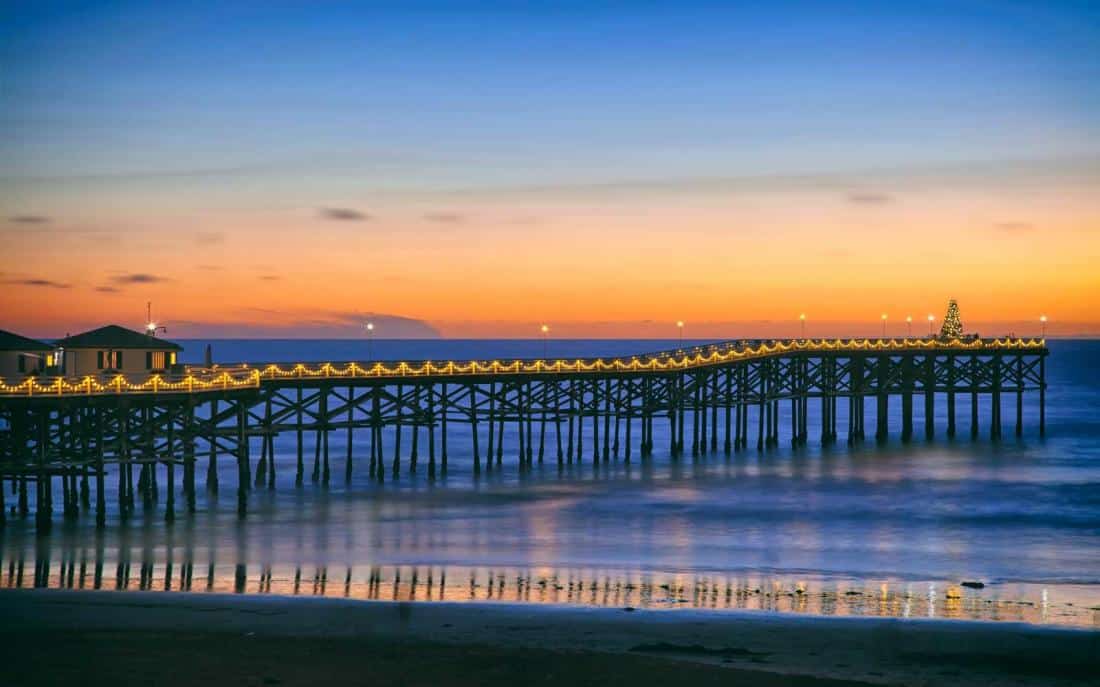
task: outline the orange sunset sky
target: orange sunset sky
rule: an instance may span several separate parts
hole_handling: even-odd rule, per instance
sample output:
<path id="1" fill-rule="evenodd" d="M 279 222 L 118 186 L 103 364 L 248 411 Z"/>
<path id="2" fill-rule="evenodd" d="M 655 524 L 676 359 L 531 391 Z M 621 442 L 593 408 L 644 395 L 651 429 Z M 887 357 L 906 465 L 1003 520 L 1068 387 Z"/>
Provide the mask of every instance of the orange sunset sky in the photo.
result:
<path id="1" fill-rule="evenodd" d="M 780 22 L 765 9 L 724 23 L 708 5 L 688 17 L 573 10 L 460 18 L 446 13 L 409 17 L 381 10 L 353 26 L 340 17 L 303 17 L 284 7 L 258 25 L 243 14 L 187 13 L 165 34 L 158 10 L 121 3 L 112 16 L 38 14 L 31 8 L 0 40 L 6 82 L 0 105 L 0 328 L 46 338 L 105 324 L 142 325 L 148 300 L 171 337 L 358 336 L 370 318 L 379 337 L 536 337 L 543 322 L 559 337 L 674 337 L 680 319 L 689 338 L 794 335 L 805 312 L 809 335 L 875 335 L 886 312 L 890 334 L 903 335 L 908 314 L 918 334 L 957 297 L 967 328 L 986 334 L 1038 334 L 1038 316 L 1048 314 L 1050 335 L 1100 335 L 1100 127 L 1097 122 L 1097 23 L 1033 9 L 1028 20 L 984 5 L 983 17 L 941 17 L 914 33 L 905 15 L 884 9 L 852 21 L 875 24 L 804 33 L 826 16 Z M 726 46 L 762 27 L 799 41 L 805 52 L 790 52 L 787 40 L 747 42 L 738 53 Z M 431 49 L 386 39 L 413 30 Z"/>

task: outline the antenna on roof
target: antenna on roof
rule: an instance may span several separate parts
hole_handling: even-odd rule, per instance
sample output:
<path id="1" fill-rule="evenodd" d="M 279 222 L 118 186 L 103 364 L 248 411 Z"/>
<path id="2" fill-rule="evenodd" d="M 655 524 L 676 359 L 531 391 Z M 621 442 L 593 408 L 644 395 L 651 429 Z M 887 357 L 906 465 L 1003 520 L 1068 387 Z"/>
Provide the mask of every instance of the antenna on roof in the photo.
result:
<path id="1" fill-rule="evenodd" d="M 166 327 L 157 325 L 153 320 L 151 314 L 151 300 L 147 304 L 147 315 L 146 332 L 149 337 L 154 337 L 158 329 L 166 333 Z"/>

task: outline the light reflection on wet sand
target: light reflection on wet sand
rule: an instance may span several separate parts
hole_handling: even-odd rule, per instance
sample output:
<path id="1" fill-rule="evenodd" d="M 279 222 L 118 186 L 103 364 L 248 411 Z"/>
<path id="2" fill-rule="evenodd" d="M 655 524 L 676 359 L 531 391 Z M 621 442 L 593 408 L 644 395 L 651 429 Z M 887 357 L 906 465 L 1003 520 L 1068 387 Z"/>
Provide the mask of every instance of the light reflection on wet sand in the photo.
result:
<path id="1" fill-rule="evenodd" d="M 123 551 L 121 556 L 109 556 L 86 549 L 63 551 L 58 558 L 51 558 L 46 547 L 42 557 L 0 559 L 0 589 L 33 588 L 303 596 L 413 602 L 496 602 L 660 609 L 738 610 L 826 616 L 921 618 L 1020 622 L 1100 629 L 1100 607 L 1089 608 L 1074 600 L 1074 586 L 1059 586 L 1053 594 L 1046 586 L 1015 584 L 975 590 L 941 582 L 917 582 L 799 578 L 755 574 L 644 572 L 587 568 L 364 565 L 344 566 L 264 565 L 227 564 L 176 557 L 152 550 Z"/>

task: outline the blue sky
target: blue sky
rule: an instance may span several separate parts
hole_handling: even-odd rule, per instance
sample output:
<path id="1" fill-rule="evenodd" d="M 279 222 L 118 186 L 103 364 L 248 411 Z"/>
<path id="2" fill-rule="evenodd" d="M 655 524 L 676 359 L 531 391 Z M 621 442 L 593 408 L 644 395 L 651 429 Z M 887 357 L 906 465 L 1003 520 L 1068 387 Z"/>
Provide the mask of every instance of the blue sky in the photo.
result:
<path id="1" fill-rule="evenodd" d="M 64 176 L 252 168 L 266 174 L 303 168 L 345 175 L 349 168 L 370 185 L 446 186 L 845 170 L 964 161 L 1054 157 L 1095 151 L 1100 131 L 1100 7 L 1096 3 L 998 2 L 542 3 L 388 3 L 8 3 L 0 34 L 3 176 Z"/>
<path id="2" fill-rule="evenodd" d="M 650 335 L 649 324 L 691 320 L 698 335 L 737 336 L 762 334 L 743 322 L 782 321 L 805 310 L 835 333 L 857 332 L 884 313 L 940 312 L 948 297 L 964 302 L 970 319 L 1018 327 L 1045 312 L 1071 332 L 1100 331 L 1095 305 L 1100 289 L 1100 3 L 1000 0 L 901 2 L 765 1 L 723 2 L 4 2 L 0 4 L 0 309 L 28 333 L 74 330 L 142 312 L 150 299 L 195 336 L 239 326 L 249 333 L 349 326 L 347 313 L 381 313 L 427 324 L 449 336 L 524 336 L 548 321 L 563 335 Z"/>

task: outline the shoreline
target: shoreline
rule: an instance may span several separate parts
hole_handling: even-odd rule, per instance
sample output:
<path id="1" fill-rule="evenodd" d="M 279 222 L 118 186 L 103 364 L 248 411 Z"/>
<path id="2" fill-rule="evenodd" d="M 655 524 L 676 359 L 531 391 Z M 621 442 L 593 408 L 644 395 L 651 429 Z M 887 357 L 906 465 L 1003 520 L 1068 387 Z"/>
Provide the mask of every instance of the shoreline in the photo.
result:
<path id="1" fill-rule="evenodd" d="M 339 598 L 381 601 L 529 604 L 608 608 L 634 607 L 667 612 L 690 610 L 745 611 L 809 617 L 924 618 L 986 622 L 1017 622 L 1035 625 L 1100 629 L 1100 587 L 1094 584 L 1000 582 L 841 575 L 765 570 L 741 571 L 637 569 L 602 566 L 479 565 L 395 563 L 320 565 L 218 562 L 215 553 L 199 557 L 188 542 L 167 552 L 156 548 L 156 543 L 123 547 L 108 556 L 101 540 L 95 550 L 75 546 L 29 549 L 26 543 L 7 548 L 0 545 L 0 588 L 173 592 Z"/>
<path id="2" fill-rule="evenodd" d="M 520 655 L 533 650 L 608 655 L 628 662 L 645 657 L 756 673 L 896 685 L 999 685 L 1084 684 L 1093 677 L 1094 658 L 1100 651 L 1100 632 L 1014 623 L 925 619 L 843 618 L 730 611 L 684 610 L 674 613 L 643 609 L 470 602 L 432 602 L 368 601 L 325 598 L 159 592 L 123 594 L 108 591 L 0 590 L 0 609 L 6 617 L 21 619 L 1 630 L 10 637 L 44 632 L 56 637 L 77 631 L 85 640 L 98 634 L 109 633 L 114 643 L 155 633 L 186 638 L 213 646 L 248 636 L 376 643 L 418 643 L 427 646 L 480 646 L 502 655 Z M 171 643 L 159 642 L 167 665 L 173 662 Z"/>

